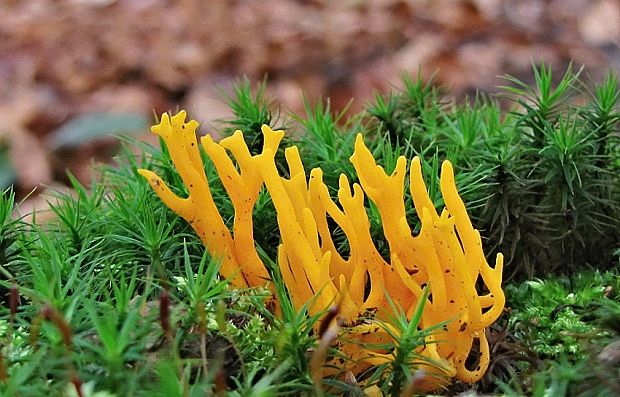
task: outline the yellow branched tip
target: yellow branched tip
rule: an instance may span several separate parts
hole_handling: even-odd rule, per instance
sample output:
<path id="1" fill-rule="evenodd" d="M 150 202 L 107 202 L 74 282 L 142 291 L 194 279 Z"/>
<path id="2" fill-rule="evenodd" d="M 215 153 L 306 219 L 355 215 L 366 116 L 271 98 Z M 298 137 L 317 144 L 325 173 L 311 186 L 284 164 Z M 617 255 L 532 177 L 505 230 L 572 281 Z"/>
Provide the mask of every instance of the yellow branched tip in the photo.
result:
<path id="1" fill-rule="evenodd" d="M 171 117 L 167 112 L 163 113 L 158 124 L 151 126 L 151 132 L 164 138 L 172 137 L 175 131 L 185 130 L 194 133 L 199 124 L 197 121 L 193 120 L 186 122 L 187 114 L 185 110 L 182 110 Z"/>

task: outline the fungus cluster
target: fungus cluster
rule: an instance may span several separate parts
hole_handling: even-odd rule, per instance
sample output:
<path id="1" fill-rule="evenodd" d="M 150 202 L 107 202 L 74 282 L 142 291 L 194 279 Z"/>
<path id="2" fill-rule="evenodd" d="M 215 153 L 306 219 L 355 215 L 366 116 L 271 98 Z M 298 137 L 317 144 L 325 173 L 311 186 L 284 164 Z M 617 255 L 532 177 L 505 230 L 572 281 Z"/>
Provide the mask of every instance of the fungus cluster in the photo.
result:
<path id="1" fill-rule="evenodd" d="M 186 115 L 183 111 L 171 117 L 166 113 L 152 131 L 163 139 L 179 174 L 189 193 L 187 198 L 177 197 L 159 176 L 148 170 L 138 170 L 165 204 L 190 223 L 212 255 L 222 258 L 221 273 L 237 288 L 270 285 L 270 277 L 256 250 L 253 235 L 253 207 L 263 186 L 267 189 L 276 210 L 281 242 L 278 248 L 278 266 L 295 307 L 300 308 L 309 301 L 314 302 L 308 310 L 317 313 L 340 301 L 340 320 L 348 337 L 337 346 L 348 359 L 340 366 L 357 374 L 368 367 L 390 361 L 390 353 L 375 347 L 389 338 L 388 332 L 367 316 L 371 312 L 377 320 L 390 311 L 386 295 L 411 317 L 421 299 L 426 299 L 420 329 L 426 329 L 440 324 L 444 325 L 429 334 L 417 353 L 424 358 L 419 365 L 427 375 L 424 388 L 430 390 L 438 388 L 452 377 L 469 383 L 479 380 L 489 365 L 489 349 L 484 330 L 497 319 L 506 304 L 501 286 L 503 258 L 499 253 L 494 267 L 489 266 L 483 253 L 480 234 L 473 227 L 456 188 L 452 166 L 447 160 L 442 165 L 440 183 L 445 209 L 438 214 L 429 196 L 423 179 L 420 159 L 416 157 L 411 161 L 409 176 L 411 195 L 422 227 L 415 237 L 407 221 L 404 195 L 407 161 L 402 155 L 390 176 L 375 161 L 359 134 L 356 139 L 352 162 L 361 183 L 351 185 L 345 175 L 340 175 L 337 204 L 330 196 L 320 168 L 313 169 L 307 177 L 297 146 L 284 150 L 290 177 L 286 179 L 279 174 L 274 157 L 284 133 L 262 126 L 264 141 L 262 153 L 251 155 L 240 130 L 216 144 L 208 134 L 201 139 L 202 147 L 211 160 L 234 207 L 234 220 L 230 230 L 217 210 L 205 173 L 196 135 L 197 121 L 185 122 Z M 366 197 L 374 203 L 380 214 L 385 238 L 389 246 L 389 262 L 381 256 L 371 238 L 369 221 L 364 203 Z M 330 231 L 329 218 L 340 227 L 348 240 L 349 252 L 345 257 L 338 252 Z M 424 294 L 424 286 L 428 286 L 429 294 Z"/>

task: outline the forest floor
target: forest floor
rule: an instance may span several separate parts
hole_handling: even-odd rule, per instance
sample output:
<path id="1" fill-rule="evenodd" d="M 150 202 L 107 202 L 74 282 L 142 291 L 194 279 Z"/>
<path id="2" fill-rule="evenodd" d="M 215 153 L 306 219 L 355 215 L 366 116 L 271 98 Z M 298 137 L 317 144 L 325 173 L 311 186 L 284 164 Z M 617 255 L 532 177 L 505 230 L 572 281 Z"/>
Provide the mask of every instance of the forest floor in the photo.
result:
<path id="1" fill-rule="evenodd" d="M 211 130 L 217 128 L 215 121 L 230 115 L 222 94 L 242 75 L 254 82 L 267 78 L 270 95 L 281 112 L 303 112 L 303 97 L 311 101 L 329 97 L 332 109 L 358 111 L 379 91 L 384 92 L 399 81 L 399 73 L 432 75 L 456 97 L 497 92 L 506 74 L 531 82 L 531 63 L 543 60 L 562 73 L 571 62 L 577 68 L 583 66 L 593 81 L 598 81 L 610 69 L 620 70 L 620 9 L 614 0 L 561 0 L 549 1 L 469 0 L 406 1 L 396 0 L 331 2 L 267 0 L 259 2 L 186 0 L 175 2 L 160 0 L 66 0 L 18 1 L 2 0 L 0 16 L 0 164 L 0 182 L 15 184 L 19 197 L 67 184 L 66 169 L 83 182 L 92 178 L 92 161 L 110 161 L 116 141 L 109 138 L 111 132 L 147 131 L 154 113 L 185 107 Z M 34 193 L 24 208 L 46 206 Z M 100 123 L 103 128 L 87 128 Z"/>

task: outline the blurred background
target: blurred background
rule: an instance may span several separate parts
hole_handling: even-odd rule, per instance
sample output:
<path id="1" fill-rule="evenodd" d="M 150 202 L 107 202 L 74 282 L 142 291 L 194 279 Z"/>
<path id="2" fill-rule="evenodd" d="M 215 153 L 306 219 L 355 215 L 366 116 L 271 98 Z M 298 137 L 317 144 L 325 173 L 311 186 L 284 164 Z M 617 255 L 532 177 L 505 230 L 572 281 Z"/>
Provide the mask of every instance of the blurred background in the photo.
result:
<path id="1" fill-rule="evenodd" d="M 41 192 L 67 185 L 66 169 L 84 183 L 93 178 L 92 161 L 110 161 L 118 144 L 111 135 L 122 132 L 150 139 L 148 128 L 155 114 L 184 107 L 210 131 L 218 129 L 217 120 L 230 116 L 222 94 L 243 75 L 256 84 L 266 78 L 269 94 L 281 113 L 303 111 L 303 95 L 311 101 L 329 97 L 334 110 L 343 109 L 352 98 L 350 112 L 358 111 L 379 92 L 385 92 L 398 83 L 400 73 L 434 75 L 437 82 L 448 87 L 452 98 L 461 99 L 480 91 L 494 93 L 503 82 L 501 75 L 509 74 L 527 82 L 532 82 L 531 63 L 544 59 L 560 75 L 571 61 L 576 68 L 583 66 L 591 81 L 599 81 L 609 70 L 620 70 L 620 2 L 616 0 L 409 0 L 289 1 L 281 0 L 241 1 L 205 0 L 0 0 L 0 189 L 13 184 L 20 198 L 28 196 L 22 205 L 23 212 L 46 207 Z"/>

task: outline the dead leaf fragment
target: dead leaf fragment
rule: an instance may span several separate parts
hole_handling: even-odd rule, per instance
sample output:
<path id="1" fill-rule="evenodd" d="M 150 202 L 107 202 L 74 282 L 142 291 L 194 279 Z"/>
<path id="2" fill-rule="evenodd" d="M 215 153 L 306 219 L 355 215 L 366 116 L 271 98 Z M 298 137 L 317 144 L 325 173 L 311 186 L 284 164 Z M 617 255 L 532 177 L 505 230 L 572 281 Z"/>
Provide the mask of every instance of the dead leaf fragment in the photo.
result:
<path id="1" fill-rule="evenodd" d="M 585 41 L 597 46 L 604 46 L 610 44 L 620 44 L 620 3 L 614 0 L 600 0 L 593 3 L 583 17 L 579 19 L 579 30 Z"/>

